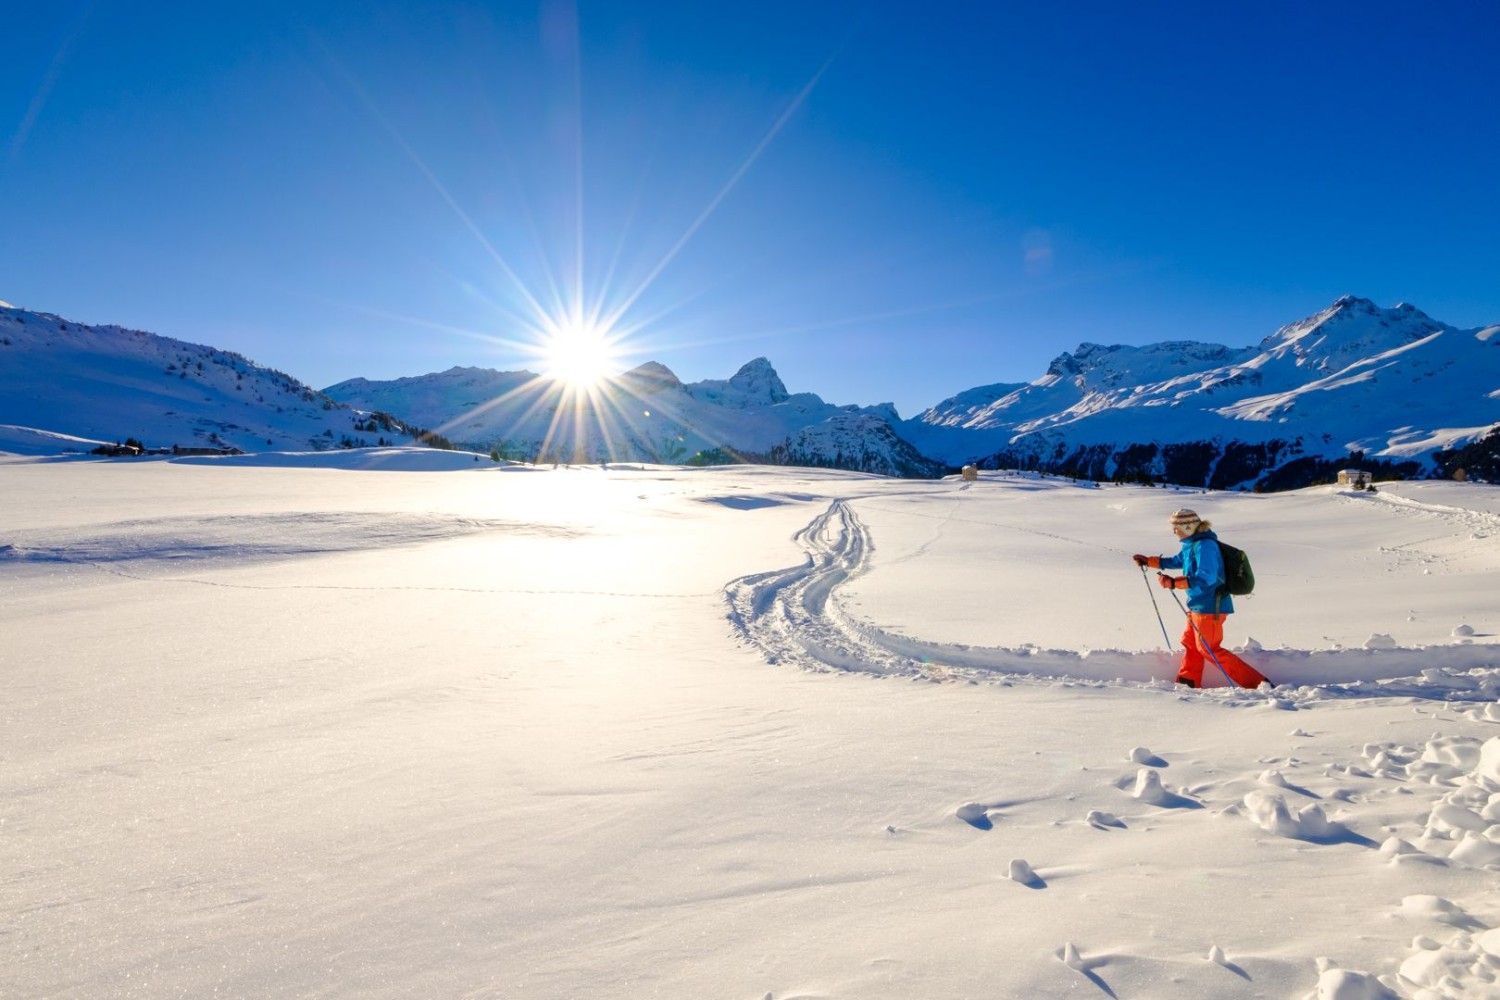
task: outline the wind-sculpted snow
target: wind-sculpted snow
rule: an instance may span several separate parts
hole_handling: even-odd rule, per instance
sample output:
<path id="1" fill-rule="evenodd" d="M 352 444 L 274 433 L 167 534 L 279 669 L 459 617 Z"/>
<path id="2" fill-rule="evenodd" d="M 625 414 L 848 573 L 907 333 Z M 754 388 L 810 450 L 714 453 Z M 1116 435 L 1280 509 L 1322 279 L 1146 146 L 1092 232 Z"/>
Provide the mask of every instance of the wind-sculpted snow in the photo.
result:
<path id="1" fill-rule="evenodd" d="M 793 538 L 808 552 L 802 565 L 741 577 L 726 586 L 731 622 L 744 639 L 759 648 L 771 663 L 788 663 L 815 670 L 830 669 L 934 678 L 1065 678 L 1082 682 L 1164 683 L 1174 678 L 1179 655 L 1175 651 L 1077 650 L 1033 646 L 989 647 L 950 643 L 896 634 L 851 614 L 840 601 L 839 586 L 869 570 L 875 544 L 850 499 L 837 499 Z M 1400 647 L 1387 634 L 1359 649 L 1255 649 L 1255 664 L 1279 686 L 1271 702 L 1289 708 L 1301 701 L 1334 697 L 1400 697 L 1477 702 L 1500 699 L 1500 661 L 1493 646 L 1460 643 L 1437 647 Z M 1476 524 L 1494 516 L 1470 511 L 1451 511 Z M 1210 664 L 1205 674 L 1208 686 L 1223 684 Z"/>
<path id="2" fill-rule="evenodd" d="M 108 565 L 127 563 L 246 562 L 365 550 L 424 543 L 500 531 L 570 536 L 578 532 L 555 527 L 444 515 L 385 512 L 332 511 L 275 514 L 211 515 L 122 521 L 79 529 L 37 529 L 16 533 L 9 544 L 0 546 L 0 562 Z"/>

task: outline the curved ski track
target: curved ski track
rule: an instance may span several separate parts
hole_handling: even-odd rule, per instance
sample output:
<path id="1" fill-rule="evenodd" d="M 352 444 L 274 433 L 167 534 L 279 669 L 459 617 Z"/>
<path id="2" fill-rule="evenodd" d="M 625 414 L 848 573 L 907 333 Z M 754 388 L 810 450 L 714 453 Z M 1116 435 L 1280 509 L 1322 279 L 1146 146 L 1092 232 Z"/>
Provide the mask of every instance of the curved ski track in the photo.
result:
<path id="1" fill-rule="evenodd" d="M 834 670 L 933 678 L 1054 678 L 1089 683 L 1157 683 L 1169 687 L 1178 661 L 1176 652 L 1105 650 L 1073 651 L 1026 646 L 1010 648 L 935 643 L 891 633 L 851 615 L 842 607 L 837 591 L 841 584 L 868 570 L 874 546 L 868 530 L 847 499 L 837 499 L 793 537 L 808 553 L 801 565 L 737 578 L 725 586 L 729 618 L 740 638 L 761 650 L 767 661 L 815 670 Z M 1459 647 L 1311 650 L 1257 650 L 1255 663 L 1283 685 L 1275 694 L 1280 699 L 1320 696 L 1399 696 L 1458 701 L 1493 701 L 1500 697 L 1500 666 L 1493 646 L 1476 645 Z"/>
<path id="2" fill-rule="evenodd" d="M 809 552 L 806 561 L 799 566 L 741 577 L 725 586 L 730 619 L 738 633 L 773 663 L 790 663 L 807 668 L 940 677 L 961 673 L 1041 674 L 1048 676 L 1145 681 L 1168 674 L 1176 664 L 1173 654 L 1149 652 L 1043 650 L 1035 647 L 989 648 L 929 642 L 891 633 L 849 614 L 840 604 L 837 587 L 868 569 L 873 546 L 868 530 L 846 499 L 838 499 L 793 537 Z"/>
<path id="3" fill-rule="evenodd" d="M 759 648 L 771 663 L 791 662 L 802 666 L 887 673 L 909 668 L 879 646 L 864 639 L 860 630 L 832 598 L 834 588 L 866 568 L 871 545 L 867 530 L 846 500 L 838 499 L 793 537 L 808 551 L 807 560 L 800 566 L 742 577 L 725 586 L 731 620 L 742 637 Z"/>

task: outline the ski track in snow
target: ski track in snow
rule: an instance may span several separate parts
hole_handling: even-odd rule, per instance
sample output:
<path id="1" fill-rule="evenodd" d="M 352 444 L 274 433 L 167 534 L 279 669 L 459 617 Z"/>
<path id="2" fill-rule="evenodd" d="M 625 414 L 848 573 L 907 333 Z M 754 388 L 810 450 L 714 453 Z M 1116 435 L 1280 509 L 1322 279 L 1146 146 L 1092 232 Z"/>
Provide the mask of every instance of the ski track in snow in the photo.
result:
<path id="1" fill-rule="evenodd" d="M 1500 536 L 1500 515 L 1490 512 L 1461 508 L 1418 500 L 1393 494 L 1387 490 L 1372 495 L 1364 492 L 1339 493 L 1336 500 L 1345 505 L 1373 504 L 1378 509 L 1398 517 L 1439 525 L 1434 535 L 1421 541 L 1382 546 L 1382 550 L 1422 567 L 1443 566 L 1452 563 L 1451 556 L 1444 551 L 1430 551 L 1428 546 L 1434 543 L 1443 548 L 1466 533 L 1470 544 Z"/>
<path id="2" fill-rule="evenodd" d="M 986 647 L 941 643 L 894 634 L 848 613 L 839 601 L 838 587 L 869 569 L 874 542 L 852 505 L 857 498 L 836 499 L 793 538 L 808 552 L 802 565 L 739 577 L 725 586 L 728 616 L 738 636 L 761 650 L 768 662 L 793 664 L 807 669 L 855 671 L 932 679 L 1065 680 L 1088 683 L 1138 683 L 1169 687 L 1178 661 L 1176 652 Z M 1256 650 L 1256 664 L 1281 685 L 1271 694 L 1233 689 L 1210 689 L 1198 695 L 1241 696 L 1291 707 L 1310 698 L 1389 696 L 1491 703 L 1500 698 L 1500 673 L 1494 648 L 1482 645 L 1316 650 Z M 1402 506 L 1436 514 L 1499 521 L 1493 516 L 1403 501 Z M 1298 678 L 1317 678 L 1316 686 L 1298 683 Z"/>
<path id="3" fill-rule="evenodd" d="M 1500 514 L 1422 501 L 1392 493 L 1388 489 L 1375 493 L 1339 493 L 1339 501 L 1346 503 L 1378 503 L 1401 513 L 1425 514 L 1456 522 L 1485 536 L 1491 533 L 1500 533 Z"/>

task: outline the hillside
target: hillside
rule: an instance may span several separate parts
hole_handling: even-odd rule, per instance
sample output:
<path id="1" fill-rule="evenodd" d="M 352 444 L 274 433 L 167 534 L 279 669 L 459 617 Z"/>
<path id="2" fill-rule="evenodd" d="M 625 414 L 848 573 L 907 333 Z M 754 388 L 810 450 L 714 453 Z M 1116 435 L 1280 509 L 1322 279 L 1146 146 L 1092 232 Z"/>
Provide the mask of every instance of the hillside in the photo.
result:
<path id="1" fill-rule="evenodd" d="M 0 450 L 29 454 L 88 449 L 98 442 L 120 442 L 132 437 L 149 448 L 209 448 L 250 452 L 318 450 L 385 443 L 410 443 L 412 439 L 399 422 L 341 404 L 286 374 L 260 366 L 235 353 L 116 326 L 91 326 L 13 307 L 0 307 L 0 425 L 8 426 Z"/>

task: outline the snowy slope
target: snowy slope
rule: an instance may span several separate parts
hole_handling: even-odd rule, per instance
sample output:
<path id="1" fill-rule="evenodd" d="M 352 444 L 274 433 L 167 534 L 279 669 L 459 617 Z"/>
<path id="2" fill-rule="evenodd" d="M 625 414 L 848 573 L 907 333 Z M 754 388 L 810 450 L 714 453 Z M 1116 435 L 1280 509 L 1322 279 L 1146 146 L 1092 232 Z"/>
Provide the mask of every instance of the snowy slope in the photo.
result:
<path id="1" fill-rule="evenodd" d="M 302 468 L 255 468 L 256 458 L 107 462 L 0 459 L 0 594 L 5 594 L 5 768 L 0 768 L 1 996 L 457 997 L 901 1000 L 933 996 L 1421 1000 L 1500 995 L 1500 701 L 1500 490 L 1452 482 L 1395 483 L 1373 496 L 1322 488 L 1270 495 L 1080 485 L 1033 476 L 986 474 L 973 484 L 779 468 L 514 470 L 350 472 L 329 452 Z M 1167 593 L 1145 586 L 1129 555 L 1169 548 L 1168 512 L 1195 505 L 1255 558 L 1260 587 L 1229 621 L 1228 641 L 1282 684 L 1275 691 L 1175 690 L 1152 599 L 1175 634 L 1182 619 Z"/>
<path id="2" fill-rule="evenodd" d="M 51 315 L 0 307 L 0 424 L 15 429 L 0 433 L 0 452 L 49 453 L 72 448 L 87 451 L 97 442 L 119 442 L 132 437 L 150 448 L 191 447 L 235 448 L 245 451 L 327 449 L 346 443 L 409 442 L 400 426 L 376 422 L 286 375 L 260 366 L 235 353 L 114 326 L 86 326 Z"/>
<path id="3" fill-rule="evenodd" d="M 1217 345 L 1185 342 L 1134 347 L 1087 344 L 1056 359 L 1044 376 L 978 407 L 961 395 L 901 425 L 901 433 L 925 452 L 953 462 L 990 458 L 990 464 L 1074 468 L 1104 478 L 1133 463 L 1176 481 L 1231 486 L 1256 479 L 1268 469 L 1297 458 L 1317 456 L 1338 460 L 1355 451 L 1393 463 L 1413 459 L 1412 473 L 1428 473 L 1430 452 L 1476 438 L 1500 421 L 1500 340 L 1494 327 L 1467 331 L 1447 327 L 1408 304 L 1385 310 L 1366 300 L 1345 296 L 1322 312 L 1276 331 L 1255 347 L 1236 350 Z M 1176 471 L 1161 448 L 1207 443 L 1204 454 L 1216 456 L 1232 443 L 1241 446 L 1242 461 L 1216 479 L 1208 463 Z"/>

